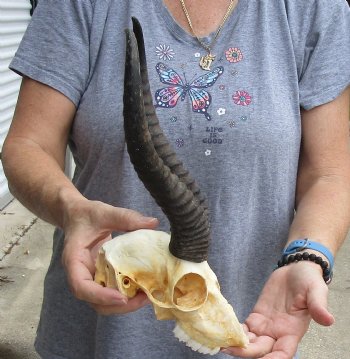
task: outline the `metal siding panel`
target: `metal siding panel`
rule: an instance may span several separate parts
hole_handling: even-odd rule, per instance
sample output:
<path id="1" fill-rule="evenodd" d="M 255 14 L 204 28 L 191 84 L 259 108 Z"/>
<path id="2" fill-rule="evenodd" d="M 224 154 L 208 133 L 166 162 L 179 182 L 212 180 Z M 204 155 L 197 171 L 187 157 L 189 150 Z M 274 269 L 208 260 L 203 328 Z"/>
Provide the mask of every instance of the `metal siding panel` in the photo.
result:
<path id="1" fill-rule="evenodd" d="M 28 11 L 29 11 L 31 7 L 30 2 L 29 0 L 1 0 L 0 3 L 0 10 L 3 9 L 12 10 L 21 9 L 25 9 Z"/>
<path id="2" fill-rule="evenodd" d="M 8 69 L 9 64 L 16 51 L 24 33 L 30 20 L 30 12 L 31 6 L 29 0 L 0 0 L 0 149 L 2 148 L 14 111 L 20 85 L 20 77 Z M 0 164 L 0 209 L 4 208 L 13 198 L 9 191 L 1 162 Z"/>

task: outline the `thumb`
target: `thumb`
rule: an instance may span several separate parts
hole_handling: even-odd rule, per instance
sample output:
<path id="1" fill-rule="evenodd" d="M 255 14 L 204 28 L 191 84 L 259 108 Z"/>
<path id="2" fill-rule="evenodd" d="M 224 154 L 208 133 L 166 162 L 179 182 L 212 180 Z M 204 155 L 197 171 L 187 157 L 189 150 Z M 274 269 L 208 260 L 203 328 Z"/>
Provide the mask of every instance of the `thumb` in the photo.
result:
<path id="1" fill-rule="evenodd" d="M 335 321 L 334 316 L 327 310 L 328 304 L 328 288 L 325 283 L 321 283 L 321 285 L 318 284 L 311 288 L 308 294 L 307 303 L 308 309 L 311 316 L 314 321 L 321 325 L 326 326 L 331 326 Z"/>
<path id="2" fill-rule="evenodd" d="M 159 223 L 158 219 L 151 217 L 147 217 L 136 211 L 124 208 L 117 208 L 110 206 L 110 216 L 109 221 L 110 219 L 112 225 L 116 230 L 127 231 L 131 231 L 139 229 L 153 229 L 157 227 Z"/>

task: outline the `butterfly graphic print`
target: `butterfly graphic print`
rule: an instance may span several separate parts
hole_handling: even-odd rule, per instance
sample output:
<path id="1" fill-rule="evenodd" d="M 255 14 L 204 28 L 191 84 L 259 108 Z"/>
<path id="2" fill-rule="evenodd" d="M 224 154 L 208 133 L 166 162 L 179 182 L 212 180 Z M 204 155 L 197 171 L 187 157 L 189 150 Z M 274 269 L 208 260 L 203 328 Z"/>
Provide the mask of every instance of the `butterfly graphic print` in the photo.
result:
<path id="1" fill-rule="evenodd" d="M 207 120 L 211 120 L 211 117 L 207 111 L 211 103 L 211 95 L 205 89 L 214 85 L 218 78 L 223 74 L 224 70 L 222 66 L 217 67 L 211 71 L 204 74 L 198 77 L 189 83 L 183 80 L 179 74 L 173 69 L 163 63 L 157 63 L 156 69 L 162 83 L 169 85 L 156 91 L 155 95 L 156 107 L 165 108 L 172 108 L 176 106 L 179 100 L 184 101 L 188 93 L 191 103 L 192 111 L 197 113 L 204 114 Z"/>

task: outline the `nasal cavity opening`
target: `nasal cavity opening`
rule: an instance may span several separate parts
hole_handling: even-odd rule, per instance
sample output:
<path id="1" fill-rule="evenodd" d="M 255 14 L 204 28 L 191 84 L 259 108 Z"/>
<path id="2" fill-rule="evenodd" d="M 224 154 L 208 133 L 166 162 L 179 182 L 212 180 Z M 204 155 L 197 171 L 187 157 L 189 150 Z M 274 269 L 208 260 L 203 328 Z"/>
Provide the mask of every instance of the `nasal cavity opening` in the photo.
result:
<path id="1" fill-rule="evenodd" d="M 204 278 L 198 274 L 194 273 L 189 273 L 181 277 L 174 287 L 173 298 L 173 302 L 179 309 L 187 311 L 198 309 L 200 307 L 204 304 L 207 298 L 207 288 L 206 283 Z"/>

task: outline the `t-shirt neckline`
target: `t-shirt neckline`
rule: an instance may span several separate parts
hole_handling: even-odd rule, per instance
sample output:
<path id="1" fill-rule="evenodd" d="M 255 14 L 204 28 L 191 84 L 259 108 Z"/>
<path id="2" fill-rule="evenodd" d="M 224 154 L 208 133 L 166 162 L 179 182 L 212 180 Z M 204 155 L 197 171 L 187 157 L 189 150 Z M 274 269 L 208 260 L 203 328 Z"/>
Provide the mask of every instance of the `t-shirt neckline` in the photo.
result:
<path id="1" fill-rule="evenodd" d="M 155 10 L 157 14 L 173 36 L 182 42 L 186 42 L 193 45 L 198 45 L 198 40 L 181 27 L 174 18 L 162 0 L 155 0 Z M 229 18 L 228 18 L 221 31 L 220 37 L 224 38 L 227 31 L 236 25 L 237 22 L 240 15 L 247 4 L 248 0 L 239 0 L 237 4 Z M 209 45 L 215 35 L 216 31 L 214 31 L 207 36 L 199 38 L 205 43 Z"/>

